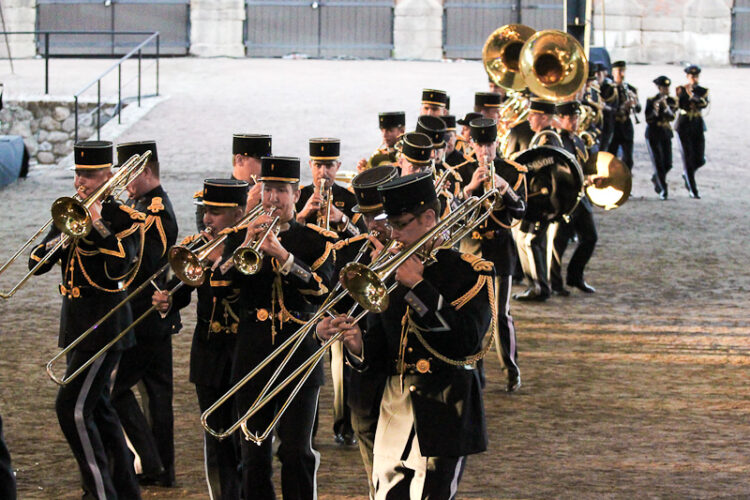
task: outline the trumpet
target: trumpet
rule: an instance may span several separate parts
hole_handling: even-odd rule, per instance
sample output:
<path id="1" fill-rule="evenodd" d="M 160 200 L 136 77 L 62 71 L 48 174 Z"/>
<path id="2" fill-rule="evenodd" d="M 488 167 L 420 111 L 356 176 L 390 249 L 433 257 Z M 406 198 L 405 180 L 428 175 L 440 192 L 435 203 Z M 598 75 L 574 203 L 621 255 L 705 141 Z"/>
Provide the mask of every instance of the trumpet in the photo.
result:
<path id="1" fill-rule="evenodd" d="M 140 285 L 126 296 L 123 300 L 50 360 L 46 366 L 47 375 L 58 385 L 65 386 L 77 377 L 128 333 L 144 320 L 148 316 L 156 310 L 156 305 L 152 306 L 130 324 L 71 374 L 60 378 L 54 374 L 54 364 L 61 358 L 66 355 L 82 341 L 95 331 L 117 311 L 123 307 L 152 284 L 158 291 L 159 289 L 153 281 L 169 269 L 171 264 L 167 263 L 155 272 Z M 205 241 L 205 235 L 190 244 L 189 248 L 196 248 Z M 180 282 L 168 291 L 170 296 L 185 284 Z M 210 234 L 210 227 L 205 231 Z"/>
<path id="2" fill-rule="evenodd" d="M 246 438 L 259 444 L 266 439 L 304 383 L 309 377 L 320 359 L 330 345 L 329 341 L 312 355 L 299 367 L 282 382 L 272 389 L 272 387 L 293 355 L 299 348 L 306 337 L 319 320 L 326 315 L 334 315 L 332 308 L 347 296 L 347 291 L 341 291 L 342 283 L 337 283 L 327 300 L 310 319 L 232 387 L 201 415 L 201 423 L 207 433 L 221 440 L 232 434 L 241 427 Z M 258 374 L 262 370 L 288 349 L 288 351 L 251 406 L 234 424 L 222 431 L 211 428 L 207 419 Z M 253 416 L 274 397 L 287 386 L 305 370 L 307 370 L 269 425 L 265 431 L 259 435 L 248 430 L 245 424 L 247 420 Z M 369 239 L 360 248 L 353 262 L 359 262 L 371 245 Z M 386 258 L 390 249 L 395 247 L 395 242 L 390 242 L 376 259 L 376 263 Z"/>
<path id="3" fill-rule="evenodd" d="M 260 203 L 244 216 L 236 225 L 231 228 L 223 230 L 216 238 L 197 249 L 193 249 L 182 245 L 176 245 L 170 248 L 168 257 L 170 266 L 177 277 L 184 283 L 191 286 L 196 287 L 200 286 L 205 280 L 207 275 L 208 256 L 225 241 L 229 234 L 234 230 L 244 228 L 255 218 L 262 213 L 263 208 Z"/>
<path id="4" fill-rule="evenodd" d="M 63 197 L 56 199 L 51 208 L 51 218 L 10 257 L 0 268 L 0 274 L 4 273 L 26 249 L 53 224 L 64 234 L 59 240 L 18 283 L 8 290 L 0 291 L 0 298 L 7 299 L 11 297 L 61 248 L 67 245 L 71 238 L 86 237 L 92 228 L 92 218 L 89 210 L 91 206 L 111 195 L 115 198 L 119 198 L 131 182 L 143 171 L 152 152 L 148 151 L 141 155 L 135 154 L 125 162 L 112 177 L 83 201 L 77 194 L 71 197 Z"/>
<path id="5" fill-rule="evenodd" d="M 326 187 L 327 180 L 324 176 L 319 182 L 319 190 L 320 194 L 323 199 L 323 203 L 318 212 L 317 220 L 316 222 L 318 226 L 330 231 L 330 214 L 332 199 L 332 190 L 330 187 Z"/>
<path id="6" fill-rule="evenodd" d="M 261 268 L 264 255 L 260 248 L 267 237 L 272 231 L 278 232 L 278 224 L 281 218 L 277 215 L 267 227 L 263 234 L 251 244 L 247 246 L 241 246 L 236 249 L 233 254 L 233 261 L 236 268 L 244 274 L 249 275 L 256 274 Z M 277 207 L 272 207 L 266 214 L 271 217 Z"/>

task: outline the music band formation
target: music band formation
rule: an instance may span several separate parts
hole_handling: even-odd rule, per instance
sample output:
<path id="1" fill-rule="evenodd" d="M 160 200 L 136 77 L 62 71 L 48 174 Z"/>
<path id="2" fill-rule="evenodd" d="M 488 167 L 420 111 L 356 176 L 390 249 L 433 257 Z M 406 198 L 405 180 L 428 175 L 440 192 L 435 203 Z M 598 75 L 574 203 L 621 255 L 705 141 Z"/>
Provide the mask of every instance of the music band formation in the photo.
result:
<path id="1" fill-rule="evenodd" d="M 283 498 L 316 498 L 319 454 L 314 447 L 320 389 L 325 382 L 321 359 L 329 357 L 333 388 L 334 440 L 343 446 L 358 444 L 371 498 L 454 498 L 469 455 L 485 452 L 488 445 L 483 398 L 485 379 L 481 360 L 493 346 L 506 371 L 505 390 L 515 393 L 521 386 L 516 333 L 509 305 L 514 275 L 529 285 L 515 300 L 537 301 L 596 291 L 583 277 L 597 242 L 593 204 L 612 209 L 624 203 L 630 193 L 633 140 L 631 115 L 640 111 L 636 89 L 625 82 L 625 62 L 614 62 L 610 81 L 605 66 L 587 61 L 575 39 L 558 31 L 536 32 L 505 25 L 488 38 L 484 56 L 491 91 L 476 93 L 474 110 L 458 118 L 450 113 L 450 98 L 443 90 L 424 89 L 417 126 L 408 131 L 404 112 L 383 112 L 377 117 L 383 143 L 368 159 L 360 160 L 354 178 L 342 175 L 339 138 L 314 138 L 309 141 L 310 186 L 300 187 L 301 159 L 274 154 L 271 135 L 237 133 L 233 138 L 231 178 L 206 179 L 195 197 L 197 231 L 177 244 L 178 226 L 169 196 L 162 187 L 155 141 L 114 144 L 103 141 L 80 142 L 74 147 L 76 196 L 57 200 L 43 240 L 32 248 L 28 274 L 5 298 L 29 279 L 60 264 L 62 304 L 58 354 L 46 368 L 60 388 L 54 405 L 60 426 L 77 462 L 85 497 L 140 499 L 140 486 L 175 486 L 172 395 L 172 336 L 182 328 L 180 313 L 195 298 L 196 320 L 190 354 L 190 382 L 194 384 L 203 427 L 205 472 L 210 498 L 275 498 L 272 464 L 276 439 Z M 705 162 L 701 110 L 708 105 L 707 90 L 697 84 L 700 67 L 689 66 L 687 83 L 670 97 L 668 77 L 654 79 L 660 93 L 646 101 L 647 139 L 655 170 L 654 189 L 666 200 L 674 117 L 683 152 L 685 184 L 692 197 L 699 198 L 694 172 Z M 532 63 L 550 40 L 566 54 L 570 75 L 551 67 L 545 75 Z M 140 382 L 146 390 L 148 405 L 142 409 L 132 389 Z M 572 240 L 578 243 L 563 273 L 563 255 Z M 64 357 L 67 367 L 63 377 L 55 375 L 54 363 Z M 138 474 L 125 436 L 140 459 Z M 516 54 L 521 64 L 508 64 L 509 54 Z"/>

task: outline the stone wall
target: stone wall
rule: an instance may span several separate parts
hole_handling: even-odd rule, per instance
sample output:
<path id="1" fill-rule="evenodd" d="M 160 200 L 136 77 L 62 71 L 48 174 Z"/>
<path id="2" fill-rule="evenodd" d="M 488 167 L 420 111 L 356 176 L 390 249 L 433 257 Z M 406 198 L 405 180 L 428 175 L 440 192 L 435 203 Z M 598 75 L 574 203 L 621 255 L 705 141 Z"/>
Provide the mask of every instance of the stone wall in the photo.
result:
<path id="1" fill-rule="evenodd" d="M 45 96 L 16 100 L 6 100 L 0 114 L 0 135 L 18 135 L 22 137 L 31 157 L 32 164 L 35 162 L 41 165 L 53 165 L 72 152 L 75 134 L 74 103 L 72 99 L 58 98 Z M 95 135 L 96 116 L 91 114 L 96 106 L 96 102 L 79 102 L 78 133 L 79 140 L 84 140 Z M 102 103 L 101 121 L 102 125 L 112 118 L 116 109 L 116 102 Z"/>
<path id="2" fill-rule="evenodd" d="M 7 31 L 34 31 L 36 20 L 36 0 L 5 0 L 0 3 L 2 8 L 5 21 L 5 26 Z M 9 35 L 8 41 L 10 46 L 11 54 L 12 58 L 23 58 L 34 57 L 36 53 L 36 49 L 34 41 L 34 35 Z M 0 58 L 8 58 L 7 50 L 4 39 L 0 45 Z"/>
<path id="3" fill-rule="evenodd" d="M 243 41 L 243 28 L 246 15 L 244 0 L 191 0 L 190 11 L 190 54 L 206 57 L 222 56 L 243 57 L 245 53 Z"/>

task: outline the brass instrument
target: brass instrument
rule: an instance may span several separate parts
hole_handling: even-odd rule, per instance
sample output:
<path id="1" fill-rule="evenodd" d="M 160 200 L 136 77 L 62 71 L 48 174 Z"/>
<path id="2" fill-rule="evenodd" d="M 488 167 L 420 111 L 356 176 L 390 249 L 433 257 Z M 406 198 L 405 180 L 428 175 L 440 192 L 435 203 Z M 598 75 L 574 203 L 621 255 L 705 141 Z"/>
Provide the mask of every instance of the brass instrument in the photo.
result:
<path id="1" fill-rule="evenodd" d="M 244 274 L 249 275 L 256 274 L 261 268 L 264 255 L 260 248 L 265 240 L 272 231 L 278 232 L 278 225 L 280 218 L 277 214 L 261 236 L 256 239 L 253 243 L 248 246 L 241 246 L 236 249 L 233 254 L 233 261 L 236 268 Z M 272 207 L 265 215 L 271 216 L 277 207 Z"/>
<path id="2" fill-rule="evenodd" d="M 199 248 L 194 249 L 181 245 L 176 245 L 170 248 L 168 256 L 170 266 L 177 277 L 184 283 L 191 286 L 196 287 L 200 286 L 206 279 L 207 258 L 213 251 L 223 243 L 231 232 L 231 230 L 225 230 L 212 240 Z M 263 212 L 263 204 L 259 204 L 244 216 L 232 229 L 240 229 L 245 227 L 255 218 Z"/>
<path id="3" fill-rule="evenodd" d="M 585 187 L 585 191 L 592 203 L 605 209 L 610 210 L 621 206 L 628 200 L 632 186 L 632 175 L 629 168 L 617 157 L 607 152 L 599 151 L 596 157 L 596 167 L 597 173 L 593 177 L 601 179 L 599 188 L 595 184 L 591 184 Z"/>
<path id="4" fill-rule="evenodd" d="M 148 316 L 156 310 L 157 306 L 153 305 L 131 323 L 71 374 L 60 378 L 55 375 L 53 369 L 54 363 L 74 349 L 77 345 L 95 331 L 116 312 L 145 290 L 151 285 L 158 289 L 153 281 L 169 269 L 171 264 L 167 263 L 155 272 L 140 285 L 126 296 L 123 300 L 56 355 L 47 363 L 46 370 L 49 377 L 58 385 L 65 386 L 77 377 L 128 333 L 144 320 Z M 195 248 L 206 240 L 202 237 L 189 244 L 189 248 Z M 168 291 L 170 296 L 185 284 L 181 281 Z M 205 231 L 210 234 L 210 227 Z"/>
<path id="5" fill-rule="evenodd" d="M 524 44 L 520 52 L 519 67 L 523 79 L 531 92 L 542 98 L 558 102 L 571 98 L 584 86 L 588 76 L 588 64 L 587 57 L 581 45 L 575 38 L 568 34 L 557 30 L 545 30 L 534 33 Z"/>
<path id="6" fill-rule="evenodd" d="M 287 365 L 293 354 L 298 350 L 305 338 L 320 319 L 327 315 L 333 316 L 332 309 L 337 303 L 347 296 L 347 291 L 341 291 L 341 285 L 337 284 L 326 301 L 311 318 L 281 344 L 260 363 L 249 372 L 204 412 L 201 416 L 201 424 L 208 433 L 220 440 L 232 435 L 237 429 L 242 428 L 246 438 L 257 443 L 263 442 L 268 436 L 304 383 L 309 377 L 320 359 L 332 342 L 328 342 L 312 355 L 307 360 L 282 382 L 275 387 L 273 385 L 279 377 L 282 371 Z M 208 418 L 249 382 L 254 378 L 275 359 L 288 349 L 288 351 L 251 406 L 235 423 L 222 431 L 212 429 L 208 423 Z M 286 387 L 305 370 L 307 370 L 277 414 L 263 433 L 259 435 L 251 432 L 245 426 L 246 421 L 254 415 L 277 394 Z M 369 240 L 362 245 L 353 262 L 358 262 L 369 248 L 371 244 Z M 389 249 L 394 247 L 393 242 L 386 246 L 380 254 L 376 262 L 387 257 Z"/>
<path id="7" fill-rule="evenodd" d="M 509 24 L 497 28 L 487 39 L 483 47 L 482 54 L 483 65 L 490 79 L 497 85 L 509 91 L 522 91 L 527 85 L 519 69 L 519 62 L 522 48 L 525 42 L 534 34 L 535 30 L 526 25 L 516 24 Z"/>
<path id="8" fill-rule="evenodd" d="M 332 190 L 330 187 L 326 187 L 327 180 L 324 176 L 319 182 L 319 186 L 318 186 L 320 194 L 323 200 L 322 205 L 318 211 L 318 214 L 316 224 L 320 227 L 330 231 L 330 213 L 332 202 Z"/>
<path id="9" fill-rule="evenodd" d="M 41 235 L 53 224 L 63 233 L 59 240 L 19 282 L 10 289 L 5 291 L 0 291 L 0 298 L 7 299 L 11 297 L 61 248 L 67 245 L 72 238 L 86 237 L 92 228 L 92 218 L 89 210 L 91 206 L 111 195 L 115 198 L 119 198 L 130 183 L 143 171 L 152 152 L 148 151 L 141 155 L 134 155 L 130 158 L 115 172 L 113 176 L 83 201 L 78 196 L 58 198 L 51 206 L 51 219 L 46 223 L 13 254 L 0 268 L 0 275 Z"/>
<path id="10" fill-rule="evenodd" d="M 532 138 L 528 146 L 531 148 L 541 145 L 546 145 L 558 147 L 562 148 L 563 146 L 562 138 L 560 136 L 556 131 L 550 129 L 542 130 L 536 133 Z M 544 144 L 540 144 L 540 141 L 544 138 L 551 138 L 551 142 Z"/>

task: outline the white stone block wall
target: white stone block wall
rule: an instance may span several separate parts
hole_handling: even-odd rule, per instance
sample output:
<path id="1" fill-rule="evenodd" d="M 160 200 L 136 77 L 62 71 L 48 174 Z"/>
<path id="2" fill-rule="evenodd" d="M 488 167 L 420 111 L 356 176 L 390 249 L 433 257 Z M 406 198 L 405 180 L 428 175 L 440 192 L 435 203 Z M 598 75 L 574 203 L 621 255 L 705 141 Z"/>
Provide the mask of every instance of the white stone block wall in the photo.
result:
<path id="1" fill-rule="evenodd" d="M 197 56 L 208 57 L 222 56 L 241 57 L 245 55 L 243 40 L 243 28 L 246 15 L 244 0 L 191 0 L 190 13 L 190 20 L 191 24 L 190 37 L 191 42 L 190 53 Z"/>
<path id="2" fill-rule="evenodd" d="M 394 59 L 401 59 L 440 60 L 443 56 L 443 49 L 442 45 L 443 39 L 443 9 L 442 2 L 438 0 L 399 0 L 395 8 L 394 31 L 393 35 L 394 43 Z"/>
<path id="3" fill-rule="evenodd" d="M 5 20 L 5 25 L 6 31 L 34 31 L 36 19 L 36 0 L 5 0 L 0 2 Z M 8 39 L 10 46 L 11 56 L 14 58 L 28 58 L 36 55 L 36 49 L 34 41 L 34 35 L 9 35 Z M 0 34 L 0 57 L 7 58 L 8 52 L 4 40 Z"/>

